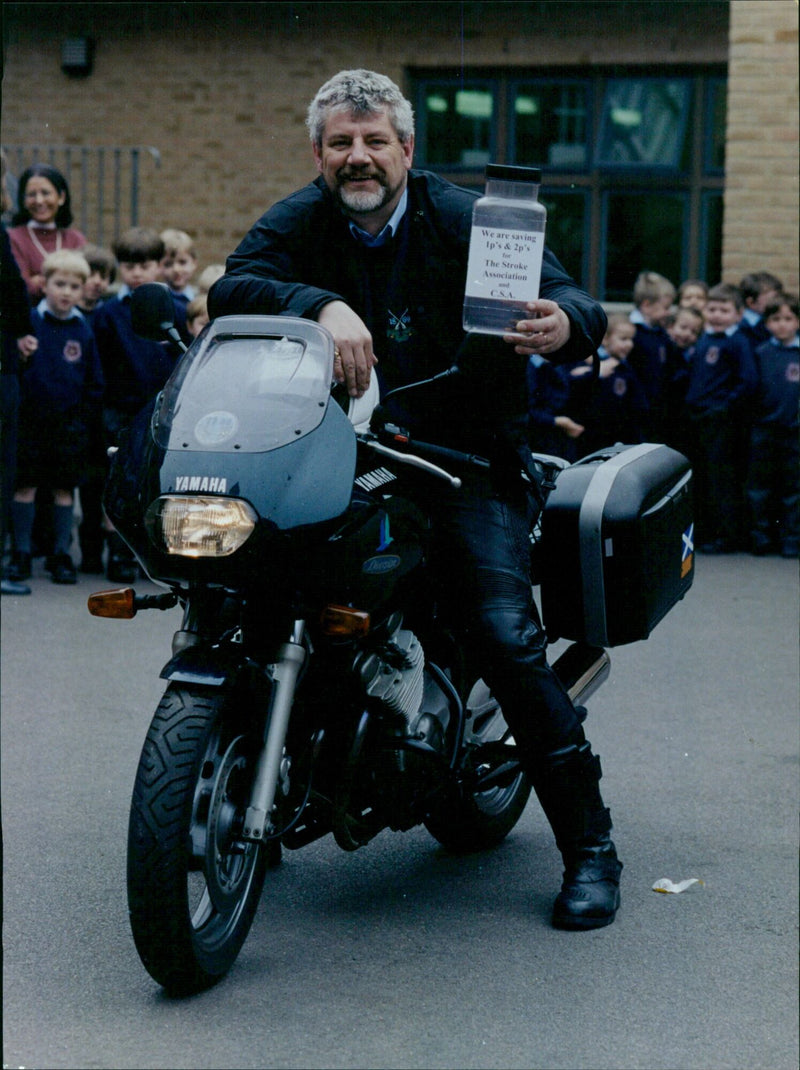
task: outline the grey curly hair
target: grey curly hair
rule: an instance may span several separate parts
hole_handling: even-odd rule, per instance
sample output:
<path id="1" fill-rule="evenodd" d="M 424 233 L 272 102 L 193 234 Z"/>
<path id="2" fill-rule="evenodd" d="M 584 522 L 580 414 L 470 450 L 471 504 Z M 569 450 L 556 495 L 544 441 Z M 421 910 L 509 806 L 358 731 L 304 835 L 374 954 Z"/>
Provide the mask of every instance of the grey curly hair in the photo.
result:
<path id="1" fill-rule="evenodd" d="M 414 134 L 414 117 L 412 108 L 396 84 L 385 75 L 363 69 L 341 71 L 331 78 L 320 88 L 308 109 L 306 123 L 312 143 L 317 147 L 321 146 L 325 124 L 331 112 L 346 111 L 356 116 L 362 116 L 386 111 L 400 141 L 406 144 Z"/>

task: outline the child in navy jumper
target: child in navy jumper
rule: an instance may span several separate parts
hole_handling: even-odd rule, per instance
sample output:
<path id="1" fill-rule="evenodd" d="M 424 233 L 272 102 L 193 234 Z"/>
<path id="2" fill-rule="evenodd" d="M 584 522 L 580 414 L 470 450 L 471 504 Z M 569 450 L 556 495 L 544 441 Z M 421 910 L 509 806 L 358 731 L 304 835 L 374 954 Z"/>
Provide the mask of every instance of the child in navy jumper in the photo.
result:
<path id="1" fill-rule="evenodd" d="M 110 445 L 116 444 L 120 431 L 130 424 L 138 411 L 155 397 L 172 371 L 174 359 L 165 345 L 143 339 L 133 331 L 130 307 L 131 293 L 142 284 L 159 281 L 163 243 L 156 232 L 145 228 L 131 228 L 114 243 L 114 252 L 118 262 L 121 285 L 116 295 L 97 310 L 94 321 L 94 330 L 106 385 L 103 412 L 104 424 Z"/>
<path id="2" fill-rule="evenodd" d="M 750 345 L 738 327 L 744 302 L 738 288 L 724 283 L 711 288 L 705 310 L 706 328 L 696 345 L 691 360 L 684 408 L 688 438 L 688 451 L 695 475 L 696 528 L 700 551 L 708 553 L 733 552 L 740 546 L 742 513 L 741 481 L 737 478 L 738 432 L 756 383 L 756 372 Z"/>
<path id="3" fill-rule="evenodd" d="M 798 413 L 800 398 L 800 309 L 797 296 L 785 294 L 764 309 L 764 323 L 771 337 L 756 350 L 755 359 L 758 376 L 758 385 L 754 399 L 749 472 L 746 485 L 752 552 L 759 555 L 779 548 L 783 557 L 797 557 L 800 544 L 800 455 Z"/>
<path id="4" fill-rule="evenodd" d="M 84 285 L 79 307 L 91 323 L 96 312 L 103 303 L 110 298 L 109 291 L 116 279 L 117 265 L 114 255 L 110 249 L 93 245 L 86 245 L 80 251 L 88 263 L 90 271 L 89 277 Z"/>
<path id="5" fill-rule="evenodd" d="M 572 462 L 578 459 L 578 440 L 585 430 L 583 426 L 566 414 L 570 395 L 569 377 L 562 373 L 562 367 L 571 368 L 576 365 L 558 366 L 535 353 L 530 359 L 527 368 L 528 421 L 528 438 L 531 449 L 535 452 L 551 454 Z"/>
<path id="6" fill-rule="evenodd" d="M 94 329 L 105 382 L 103 422 L 107 446 L 117 445 L 122 432 L 145 405 L 151 404 L 171 373 L 175 360 L 169 349 L 163 344 L 143 339 L 133 331 L 130 306 L 131 293 L 142 284 L 159 281 L 164 248 L 160 235 L 151 229 L 136 227 L 125 232 L 113 245 L 122 284 L 115 297 L 104 303 L 95 314 Z M 109 547 L 106 576 L 114 582 L 133 582 L 137 573 L 134 557 L 106 519 Z"/>
<path id="7" fill-rule="evenodd" d="M 691 361 L 697 343 L 705 328 L 705 318 L 702 311 L 692 305 L 680 305 L 669 314 L 665 325 L 676 354 L 676 362 L 674 371 L 667 386 L 663 407 L 662 442 L 686 454 L 688 446 L 684 426 L 684 404 Z"/>
<path id="8" fill-rule="evenodd" d="M 164 254 L 161 261 L 161 277 L 168 287 L 175 307 L 176 325 L 184 343 L 188 345 L 192 339 L 186 324 L 186 312 L 188 303 L 196 296 L 197 292 L 191 281 L 196 272 L 198 263 L 193 240 L 188 233 L 173 228 L 162 231 L 160 236 L 164 244 Z"/>
<path id="9" fill-rule="evenodd" d="M 102 502 L 102 497 L 107 474 L 106 446 L 102 426 L 102 420 L 98 419 L 91 433 L 84 479 L 79 486 L 80 508 L 81 517 L 78 533 L 81 557 L 80 572 L 98 574 L 104 571 L 102 558 L 105 539 Z M 117 272 L 116 258 L 110 249 L 93 245 L 87 245 L 80 249 L 89 266 L 90 272 L 78 306 L 92 326 L 98 309 L 110 298 L 109 289 L 115 281 Z"/>
<path id="10" fill-rule="evenodd" d="M 618 443 L 635 444 L 643 442 L 649 411 L 649 404 L 643 387 L 628 358 L 634 343 L 635 327 L 625 315 L 613 314 L 608 317 L 606 333 L 597 354 L 600 359 L 597 379 L 592 374 L 592 363 L 596 357 L 590 357 L 579 365 L 572 365 L 567 373 L 570 384 L 570 397 L 567 411 L 585 430 L 576 442 L 578 458 Z"/>
<path id="11" fill-rule="evenodd" d="M 675 373 L 678 361 L 677 354 L 664 325 L 676 296 L 675 287 L 669 279 L 655 272 L 643 271 L 638 276 L 634 284 L 633 297 L 635 307 L 629 318 L 635 327 L 634 344 L 628 359 L 631 366 L 636 373 L 645 391 L 650 409 L 646 438 L 651 441 L 663 441 L 663 404 L 668 384 Z"/>
<path id="12" fill-rule="evenodd" d="M 37 487 L 54 487 L 54 543 L 49 563 L 53 583 L 75 584 L 77 575 L 70 555 L 75 487 L 82 478 L 91 425 L 99 412 L 103 388 L 102 374 L 91 329 L 77 305 L 90 270 L 84 258 L 77 251 L 63 250 L 48 255 L 43 262 L 44 297 L 30 317 L 39 345 L 27 363 L 22 376 L 17 486 L 12 503 L 13 544 L 12 579 L 23 580 L 31 575 L 32 535 Z"/>
<path id="13" fill-rule="evenodd" d="M 530 365 L 528 375 L 529 399 L 529 440 L 533 451 L 553 453 L 573 462 L 595 451 L 619 443 L 633 444 L 643 442 L 649 407 L 643 387 L 627 359 L 633 345 L 635 329 L 628 317 L 621 314 L 610 314 L 602 345 L 597 349 L 600 360 L 597 378 L 592 373 L 593 356 L 579 362 L 556 366 L 541 360 Z"/>
<path id="14" fill-rule="evenodd" d="M 742 294 L 744 305 L 740 328 L 748 339 L 754 352 L 757 347 L 770 339 L 770 334 L 764 321 L 764 312 L 767 306 L 773 304 L 781 295 L 783 288 L 781 280 L 769 272 L 760 271 L 747 274 L 740 280 L 739 287 Z"/>

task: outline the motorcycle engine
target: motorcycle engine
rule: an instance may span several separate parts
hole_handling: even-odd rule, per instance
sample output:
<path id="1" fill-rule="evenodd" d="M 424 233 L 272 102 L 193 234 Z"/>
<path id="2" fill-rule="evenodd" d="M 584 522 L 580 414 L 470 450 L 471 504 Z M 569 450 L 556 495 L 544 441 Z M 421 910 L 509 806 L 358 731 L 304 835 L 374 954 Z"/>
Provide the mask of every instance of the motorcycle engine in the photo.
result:
<path id="1" fill-rule="evenodd" d="M 367 695 L 371 698 L 379 700 L 389 713 L 401 716 L 409 729 L 418 714 L 423 693 L 424 653 L 421 644 L 411 630 L 397 628 L 388 641 L 384 642 L 377 648 L 364 653 L 359 657 L 356 667 Z"/>
<path id="2" fill-rule="evenodd" d="M 447 697 L 431 675 L 425 671 L 425 657 L 421 643 L 413 632 L 400 626 L 400 621 L 388 640 L 358 656 L 355 667 L 368 697 L 379 702 L 387 713 L 387 720 L 405 735 L 421 741 L 441 751 L 450 714 L 450 705 Z"/>

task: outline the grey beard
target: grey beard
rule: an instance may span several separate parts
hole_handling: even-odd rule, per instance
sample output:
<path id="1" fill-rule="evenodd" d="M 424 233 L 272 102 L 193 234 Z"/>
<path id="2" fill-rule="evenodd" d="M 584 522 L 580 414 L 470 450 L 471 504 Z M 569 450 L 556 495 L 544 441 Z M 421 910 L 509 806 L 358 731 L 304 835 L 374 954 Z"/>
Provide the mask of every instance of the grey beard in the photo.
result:
<path id="1" fill-rule="evenodd" d="M 341 202 L 351 213 L 365 213 L 374 211 L 383 206 L 389 198 L 389 191 L 382 185 L 376 192 L 362 191 L 349 191 L 339 187 L 338 194 Z"/>

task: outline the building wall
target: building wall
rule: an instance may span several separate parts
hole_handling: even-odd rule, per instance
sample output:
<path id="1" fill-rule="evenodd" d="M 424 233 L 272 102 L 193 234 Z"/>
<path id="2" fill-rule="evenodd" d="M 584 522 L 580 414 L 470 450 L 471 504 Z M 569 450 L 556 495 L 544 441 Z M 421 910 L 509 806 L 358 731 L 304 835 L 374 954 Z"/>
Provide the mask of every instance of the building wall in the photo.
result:
<path id="1" fill-rule="evenodd" d="M 303 121 L 307 104 L 324 79 L 345 67 L 363 66 L 381 70 L 402 84 L 408 67 L 497 65 L 526 67 L 685 62 L 725 62 L 727 54 L 727 3 L 375 3 L 4 4 L 6 49 L 2 108 L 2 143 L 154 145 L 162 156 L 158 170 L 148 156 L 142 163 L 140 223 L 157 227 L 178 226 L 196 236 L 201 263 L 223 259 L 267 205 L 316 175 Z M 65 37 L 86 33 L 97 41 L 93 72 L 86 78 L 71 78 L 60 71 L 60 48 Z M 687 23 L 703 29 L 687 33 Z"/>
<path id="2" fill-rule="evenodd" d="M 735 0 L 731 3 L 725 208 L 723 239 L 723 274 L 726 281 L 736 282 L 750 271 L 767 270 L 781 278 L 786 288 L 798 293 L 798 250 L 800 243 L 798 224 L 798 10 L 796 0 Z"/>
<path id="3" fill-rule="evenodd" d="M 781 234 L 797 237 L 796 170 L 790 175 L 791 130 L 796 138 L 796 38 L 788 37 L 795 0 L 706 0 L 702 2 L 436 3 L 362 3 L 4 4 L 3 144 L 152 145 L 160 151 L 160 167 L 147 155 L 142 159 L 139 222 L 159 229 L 174 225 L 195 235 L 201 265 L 223 259 L 267 205 L 316 175 L 304 125 L 306 105 L 322 82 L 341 68 L 361 66 L 382 70 L 403 85 L 405 70 L 416 67 L 574 67 L 727 63 L 729 5 L 736 25 L 730 51 L 737 78 L 730 94 L 734 110 L 730 164 L 733 169 L 726 269 L 734 278 L 751 253 L 796 286 L 797 272 Z M 64 75 L 59 61 L 64 38 L 87 34 L 96 41 L 93 72 L 84 78 Z M 749 151 L 768 119 L 782 139 L 780 170 L 763 166 L 766 135 L 756 155 Z M 793 90 L 781 88 L 769 55 L 777 47 L 785 70 L 795 55 Z M 758 247 L 738 230 L 745 219 L 766 245 Z M 742 96 L 747 99 L 749 120 L 740 112 Z M 753 99 L 767 106 L 766 118 Z M 779 195 L 781 212 L 772 210 Z"/>

